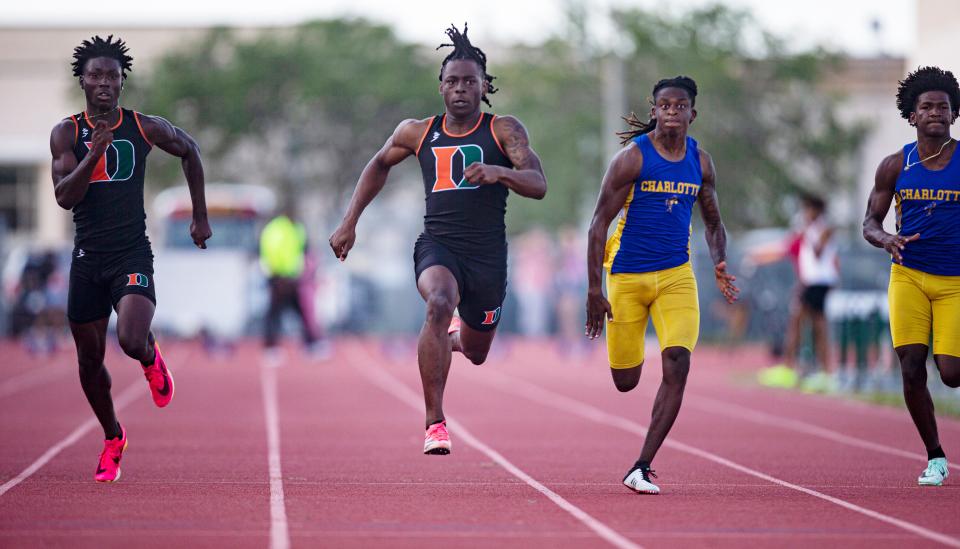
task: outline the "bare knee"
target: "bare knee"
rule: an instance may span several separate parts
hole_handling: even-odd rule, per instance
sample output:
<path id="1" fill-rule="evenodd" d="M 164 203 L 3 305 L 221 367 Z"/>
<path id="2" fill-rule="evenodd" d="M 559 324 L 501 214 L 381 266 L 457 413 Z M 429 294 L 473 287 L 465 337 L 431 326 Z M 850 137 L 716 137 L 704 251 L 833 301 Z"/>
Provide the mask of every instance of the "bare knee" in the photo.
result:
<path id="1" fill-rule="evenodd" d="M 628 392 L 632 390 L 638 385 L 641 375 L 642 367 L 642 363 L 634 368 L 620 369 L 611 369 L 611 372 L 615 386 L 619 392 Z"/>
<path id="2" fill-rule="evenodd" d="M 147 346 L 147 336 L 140 334 L 135 334 L 131 332 L 122 332 L 118 333 L 118 338 L 120 346 L 126 355 L 132 358 L 140 360 L 145 353 Z"/>
<path id="3" fill-rule="evenodd" d="M 429 295 L 426 301 L 426 322 L 430 325 L 446 327 L 449 323 L 452 317 L 455 306 L 454 302 L 446 296 L 440 293 L 434 293 Z"/>
<path id="4" fill-rule="evenodd" d="M 925 345 L 921 348 L 913 348 L 918 346 L 909 346 L 904 348 L 897 348 L 897 352 L 901 367 L 901 372 L 904 390 L 912 390 L 925 388 L 927 383 L 926 360 L 927 350 Z"/>
<path id="5" fill-rule="evenodd" d="M 475 365 L 480 365 L 484 363 L 487 357 L 488 351 L 463 350 L 463 355 Z"/>
<path id="6" fill-rule="evenodd" d="M 960 357 L 940 354 L 934 356 L 935 361 L 940 374 L 941 379 L 944 384 L 951 388 L 955 388 L 960 387 Z"/>
<path id="7" fill-rule="evenodd" d="M 689 371 L 690 363 L 690 351 L 684 348 L 678 347 L 671 347 L 664 350 L 662 354 L 663 360 L 663 384 L 668 385 L 672 385 L 681 387 L 685 386 Z"/>
<path id="8" fill-rule="evenodd" d="M 951 373 L 941 372 L 941 378 L 944 384 L 951 388 L 956 388 L 960 387 L 960 372 L 953 372 Z"/>

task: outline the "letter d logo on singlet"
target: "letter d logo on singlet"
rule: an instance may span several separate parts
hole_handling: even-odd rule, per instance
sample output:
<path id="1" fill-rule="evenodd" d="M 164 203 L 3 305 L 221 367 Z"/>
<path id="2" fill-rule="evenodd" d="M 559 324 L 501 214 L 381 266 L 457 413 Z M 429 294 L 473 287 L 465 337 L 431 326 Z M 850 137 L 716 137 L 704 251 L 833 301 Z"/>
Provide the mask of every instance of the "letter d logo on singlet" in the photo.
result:
<path id="1" fill-rule="evenodd" d="M 466 168 L 476 162 L 483 162 L 483 150 L 480 146 L 472 144 L 467 145 L 432 147 L 431 149 L 435 157 L 435 168 L 436 178 L 432 192 L 469 189 L 475 189 L 480 186 L 470 184 L 463 175 Z"/>
<path id="2" fill-rule="evenodd" d="M 91 175 L 90 182 L 114 182 L 127 180 L 132 177 L 136 160 L 134 145 L 128 140 L 114 140 L 98 161 Z M 83 142 L 89 151 L 92 146 L 92 142 Z"/>

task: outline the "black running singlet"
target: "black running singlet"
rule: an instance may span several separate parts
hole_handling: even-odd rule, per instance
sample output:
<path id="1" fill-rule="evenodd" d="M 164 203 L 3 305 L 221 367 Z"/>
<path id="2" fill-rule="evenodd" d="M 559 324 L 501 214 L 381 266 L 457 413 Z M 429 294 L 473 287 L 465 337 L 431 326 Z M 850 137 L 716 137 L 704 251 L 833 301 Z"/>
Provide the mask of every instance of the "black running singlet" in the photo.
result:
<path id="1" fill-rule="evenodd" d="M 145 161 L 153 145 L 145 138 L 140 125 L 138 114 L 131 110 L 121 109 L 119 122 L 112 128 L 113 140 L 93 170 L 85 197 L 73 209 L 73 217 L 76 229 L 75 246 L 86 251 L 95 252 L 110 252 L 121 251 L 147 244 L 145 220 L 144 195 Z M 82 161 L 92 144 L 93 124 L 83 113 L 71 116 L 76 126 L 76 135 L 73 150 L 78 162 Z"/>
<path id="2" fill-rule="evenodd" d="M 489 185 L 472 185 L 464 176 L 465 168 L 475 162 L 512 168 L 513 165 L 501 147 L 493 132 L 493 122 L 497 116 L 483 112 L 475 127 L 465 134 L 457 135 L 448 133 L 445 128 L 445 115 L 434 116 L 417 150 L 425 187 L 426 212 L 424 219 L 425 232 L 455 252 L 465 254 L 485 254 L 505 252 L 506 242 L 504 221 L 508 188 L 500 183 Z"/>

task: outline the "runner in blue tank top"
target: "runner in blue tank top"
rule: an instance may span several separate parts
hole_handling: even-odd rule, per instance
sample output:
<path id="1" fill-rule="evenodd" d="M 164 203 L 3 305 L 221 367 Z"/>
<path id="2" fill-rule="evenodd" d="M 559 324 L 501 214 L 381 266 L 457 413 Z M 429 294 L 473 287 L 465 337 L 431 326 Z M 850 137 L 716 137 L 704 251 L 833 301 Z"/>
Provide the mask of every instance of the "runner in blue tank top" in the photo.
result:
<path id="1" fill-rule="evenodd" d="M 662 357 L 663 379 L 654 405 L 650 427 L 638 460 L 623 479 L 625 486 L 639 493 L 658 494 L 660 489 L 652 481 L 651 463 L 679 413 L 690 360 L 699 333 L 699 313 L 696 283 L 690 263 L 691 214 L 694 203 L 699 202 L 718 287 L 728 302 L 734 302 L 738 293 L 733 276 L 726 272 L 726 236 L 719 212 L 715 186 L 715 170 L 711 158 L 686 131 L 696 117 L 695 102 L 698 88 L 692 79 L 683 76 L 659 81 L 654 87 L 650 121 L 644 122 L 632 115 L 627 120 L 634 129 L 620 134 L 627 146 L 614 157 L 604 177 L 588 237 L 588 288 L 586 335 L 592 339 L 600 336 L 606 319 L 608 356 L 614 383 L 621 392 L 631 391 L 638 384 L 644 359 L 644 336 L 649 318 L 654 321 Z M 608 228 L 618 211 L 622 212 L 616 230 L 604 246 Z M 606 267 L 609 301 L 604 297 L 601 282 Z"/>
<path id="2" fill-rule="evenodd" d="M 454 49 L 443 61 L 440 74 L 440 90 L 445 106 L 444 114 L 420 120 L 404 120 L 363 170 L 342 223 L 328 240 L 335 255 L 343 262 L 356 239 L 356 225 L 363 210 L 381 190 L 392 167 L 412 155 L 420 161 L 426 200 L 424 230 L 414 247 L 414 270 L 417 287 L 426 305 L 426 318 L 418 340 L 418 360 L 425 401 L 426 423 L 424 454 L 448 455 L 451 445 L 442 407 L 444 389 L 451 361 L 451 351 L 460 352 L 476 365 L 485 362 L 501 316 L 501 306 L 506 294 L 507 254 L 504 220 L 508 193 L 540 200 L 545 194 L 547 185 L 538 155 L 531 149 L 525 127 L 513 116 L 496 116 L 481 111 L 481 100 L 489 105 L 488 96 L 496 91 L 492 84 L 494 77 L 486 72 L 486 55 L 455 27 L 446 31 Z"/>
<path id="3" fill-rule="evenodd" d="M 933 404 L 927 385 L 926 363 L 932 334 L 933 355 L 943 383 L 953 388 L 960 387 L 960 159 L 956 153 L 957 143 L 949 133 L 960 109 L 960 86 L 952 73 L 935 67 L 922 67 L 900 82 L 896 105 L 904 118 L 916 127 L 917 139 L 883 160 L 876 173 L 875 186 L 870 195 L 863 230 L 864 238 L 876 247 L 884 248 L 892 257 L 891 273 L 888 294 L 891 333 L 895 350 L 901 365 L 905 402 L 928 453 L 928 465 L 917 480 L 920 485 L 941 485 L 948 475 L 947 461 L 939 440 Z M 882 226 L 893 199 L 896 204 L 897 234 L 887 233 Z"/>

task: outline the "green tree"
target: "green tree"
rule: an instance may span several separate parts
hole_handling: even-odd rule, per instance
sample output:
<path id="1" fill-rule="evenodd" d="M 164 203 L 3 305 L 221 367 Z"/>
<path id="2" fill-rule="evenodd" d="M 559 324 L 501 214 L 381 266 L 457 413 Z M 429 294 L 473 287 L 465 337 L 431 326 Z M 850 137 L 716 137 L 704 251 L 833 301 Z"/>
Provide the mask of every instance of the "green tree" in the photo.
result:
<path id="1" fill-rule="evenodd" d="M 320 188 L 334 197 L 333 204 L 338 208 L 365 164 L 402 118 L 425 117 L 437 110 L 437 96 L 428 92 L 437 86 L 436 63 L 423 58 L 417 46 L 399 41 L 390 28 L 360 20 L 338 19 L 312 22 L 286 29 L 260 31 L 253 35 L 228 29 L 213 29 L 197 43 L 191 43 L 163 58 L 147 84 L 137 91 L 146 111 L 166 116 L 200 137 L 211 178 L 272 183 L 297 196 L 306 188 Z"/>
<path id="2" fill-rule="evenodd" d="M 725 222 L 734 229 L 785 223 L 789 215 L 785 198 L 803 191 L 825 195 L 851 189 L 855 183 L 856 156 L 867 128 L 863 123 L 843 124 L 837 116 L 837 101 L 818 87 L 826 72 L 836 67 L 841 58 L 822 49 L 790 53 L 783 40 L 762 29 L 748 13 L 714 5 L 673 18 L 639 10 L 614 11 L 613 18 L 631 50 L 625 55 L 629 104 L 642 116 L 649 110 L 652 85 L 660 78 L 684 74 L 695 78 L 701 93 L 697 100 L 698 118 L 690 130 L 712 155 L 718 170 L 718 186 Z"/>

